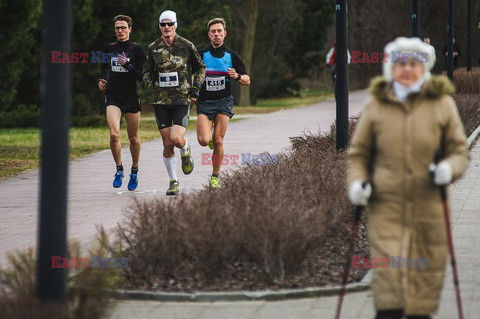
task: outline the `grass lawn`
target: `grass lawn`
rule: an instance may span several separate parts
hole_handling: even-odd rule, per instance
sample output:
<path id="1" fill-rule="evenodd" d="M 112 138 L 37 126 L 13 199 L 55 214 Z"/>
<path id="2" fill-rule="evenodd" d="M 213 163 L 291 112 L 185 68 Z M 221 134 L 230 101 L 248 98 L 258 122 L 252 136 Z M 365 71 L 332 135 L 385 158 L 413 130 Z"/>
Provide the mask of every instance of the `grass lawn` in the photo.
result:
<path id="1" fill-rule="evenodd" d="M 37 168 L 39 164 L 40 129 L 36 128 L 30 128 L 10 129 L 0 128 L 0 178 L 6 178 L 14 176 L 27 170 Z M 109 133 L 106 125 L 99 127 L 74 127 L 70 128 L 70 159 L 74 159 L 102 150 L 109 149 Z M 303 91 L 299 97 L 289 98 L 269 99 L 259 100 L 256 106 L 234 107 L 235 114 L 261 114 L 268 113 L 284 109 L 303 106 L 322 101 L 333 96 L 332 91 Z M 144 107 L 142 114 L 140 133 L 140 138 L 143 143 L 160 137 L 151 107 Z M 122 120 L 121 140 L 122 146 L 128 145 L 128 140 L 125 129 L 126 125 L 124 120 Z M 196 130 L 196 121 L 190 119 L 188 129 L 191 130 Z M 191 111 L 191 115 L 197 115 L 194 106 Z"/>
<path id="2" fill-rule="evenodd" d="M 36 128 L 26 128 L 24 129 L 0 129 L 0 178 L 10 177 L 27 170 L 37 168 L 39 164 L 40 129 Z M 100 150 L 109 149 L 109 132 L 107 127 L 74 127 L 70 128 L 70 159 L 78 158 Z M 141 141 L 149 141 L 160 137 L 154 116 L 142 116 L 140 131 L 139 132 Z M 121 128 L 121 140 L 122 146 L 128 145 L 125 120 L 122 119 Z M 196 125 L 196 121 L 190 121 L 189 125 L 189 129 L 195 129 Z"/>

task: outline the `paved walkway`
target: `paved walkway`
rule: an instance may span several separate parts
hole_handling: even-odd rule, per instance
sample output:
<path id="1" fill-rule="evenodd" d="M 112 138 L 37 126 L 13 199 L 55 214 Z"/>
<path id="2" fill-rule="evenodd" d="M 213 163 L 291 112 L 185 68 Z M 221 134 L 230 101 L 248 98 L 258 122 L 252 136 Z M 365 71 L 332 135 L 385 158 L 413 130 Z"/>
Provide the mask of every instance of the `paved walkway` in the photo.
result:
<path id="1" fill-rule="evenodd" d="M 142 144 L 142 151 L 139 176 L 140 185 L 136 192 L 128 192 L 125 185 L 121 190 L 112 189 L 111 185 L 114 169 L 110 151 L 106 150 L 71 162 L 69 178 L 69 198 L 68 239 L 78 239 L 85 247 L 96 233 L 95 225 L 102 225 L 110 229 L 122 220 L 122 210 L 130 205 L 133 199 L 145 199 L 164 196 L 168 181 L 162 159 L 160 140 Z M 215 318 L 251 318 L 260 319 L 333 318 L 337 300 L 336 296 L 320 298 L 296 299 L 281 301 L 185 302 L 122 301 L 117 304 L 109 318 L 164 318 L 168 319 Z M 480 202 L 480 179 L 480 146 L 476 145 L 471 151 L 472 162 L 466 176 L 451 187 L 452 199 L 452 221 L 464 308 L 465 318 L 479 318 L 480 302 L 480 276 L 476 274 L 480 263 L 480 223 L 476 215 Z M 227 154 L 238 155 L 245 153 L 258 154 L 266 150 L 273 154 L 281 151 L 290 145 L 289 137 L 297 136 L 306 131 L 328 130 L 335 117 L 335 104 L 333 100 L 302 108 L 282 111 L 231 123 L 227 133 L 225 149 Z M 0 182 L 0 265 L 5 265 L 5 252 L 35 245 L 37 233 L 37 213 L 38 169 Z M 195 132 L 188 132 L 187 137 L 191 143 L 196 165 L 194 173 L 190 176 L 180 175 L 182 192 L 190 192 L 202 188 L 207 182 L 211 169 L 209 165 L 202 165 L 201 153 L 209 151 L 197 145 Z M 349 294 L 344 298 L 343 318 L 374 318 L 371 291 Z M 450 271 L 445 282 L 439 314 L 435 318 L 456 319 L 455 295 Z M 349 95 L 350 116 L 358 114 L 367 94 L 363 91 Z M 123 149 L 124 166 L 129 167 L 131 163 L 127 149 Z M 235 169 L 234 165 L 227 169 Z M 98 186 L 94 190 L 91 185 Z"/>

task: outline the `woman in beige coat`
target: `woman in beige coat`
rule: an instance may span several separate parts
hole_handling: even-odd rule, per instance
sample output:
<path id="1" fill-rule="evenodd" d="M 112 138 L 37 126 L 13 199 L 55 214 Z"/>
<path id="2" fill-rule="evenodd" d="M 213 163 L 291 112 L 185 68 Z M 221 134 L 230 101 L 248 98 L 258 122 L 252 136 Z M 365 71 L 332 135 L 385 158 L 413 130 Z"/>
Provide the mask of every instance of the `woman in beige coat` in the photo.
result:
<path id="1" fill-rule="evenodd" d="M 350 201 L 355 205 L 367 205 L 369 238 L 371 258 L 388 260 L 386 267 L 374 268 L 372 286 L 377 314 L 376 319 L 397 318 L 429 318 L 438 308 L 445 270 L 448 248 L 443 210 L 438 186 L 448 184 L 462 175 L 467 167 L 469 158 L 464 131 L 455 103 L 449 94 L 453 93 L 453 84 L 444 76 L 430 76 L 430 70 L 435 62 L 435 52 L 419 39 L 401 37 L 388 44 L 384 51 L 390 56 L 383 66 L 384 76 L 373 80 L 370 87 L 371 98 L 365 106 L 354 133 L 348 152 L 348 180 Z M 436 166 L 432 161 L 437 150 L 441 150 L 444 156 Z"/>

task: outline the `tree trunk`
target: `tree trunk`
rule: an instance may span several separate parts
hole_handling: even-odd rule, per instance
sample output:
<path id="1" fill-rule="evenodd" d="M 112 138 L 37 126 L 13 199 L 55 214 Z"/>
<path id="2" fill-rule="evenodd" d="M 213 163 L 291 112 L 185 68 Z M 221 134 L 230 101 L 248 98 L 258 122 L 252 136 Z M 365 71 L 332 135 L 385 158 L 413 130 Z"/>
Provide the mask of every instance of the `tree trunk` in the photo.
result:
<path id="1" fill-rule="evenodd" d="M 246 68 L 248 72 L 251 72 L 252 68 L 253 51 L 256 29 L 256 23 L 258 15 L 258 0 L 250 0 L 250 10 L 249 17 L 244 40 L 244 45 L 242 54 L 242 58 Z M 249 86 L 244 86 L 242 85 L 240 89 L 240 97 L 239 106 L 245 106 L 250 105 L 250 90 Z"/>

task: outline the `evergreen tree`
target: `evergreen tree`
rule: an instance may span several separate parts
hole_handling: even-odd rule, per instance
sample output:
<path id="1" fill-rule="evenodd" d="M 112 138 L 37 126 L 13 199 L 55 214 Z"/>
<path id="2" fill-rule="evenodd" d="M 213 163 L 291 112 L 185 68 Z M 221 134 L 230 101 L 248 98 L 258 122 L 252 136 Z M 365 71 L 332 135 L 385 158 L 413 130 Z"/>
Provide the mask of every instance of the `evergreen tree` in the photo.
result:
<path id="1" fill-rule="evenodd" d="M 0 21 L 0 25 L 2 29 L 1 36 L 1 41 L 4 45 L 0 53 L 0 60 L 3 61 L 2 66 L 2 73 L 3 79 L 0 83 L 0 126 L 15 126 L 14 120 L 20 118 L 24 118 L 25 122 L 19 125 L 31 125 L 31 118 L 27 118 L 13 114 L 17 111 L 20 101 L 26 104 L 21 107 L 21 113 L 26 116 L 30 113 L 38 115 L 37 105 L 29 106 L 30 103 L 38 103 L 38 96 L 33 96 L 39 89 L 27 89 L 19 90 L 21 81 L 25 78 L 29 80 L 28 87 L 30 88 L 39 85 L 39 67 L 41 52 L 41 48 L 38 44 L 39 29 L 41 24 L 42 2 L 39 0 L 11 1 L 2 0 L 0 3 L 0 14 L 2 18 Z"/>

